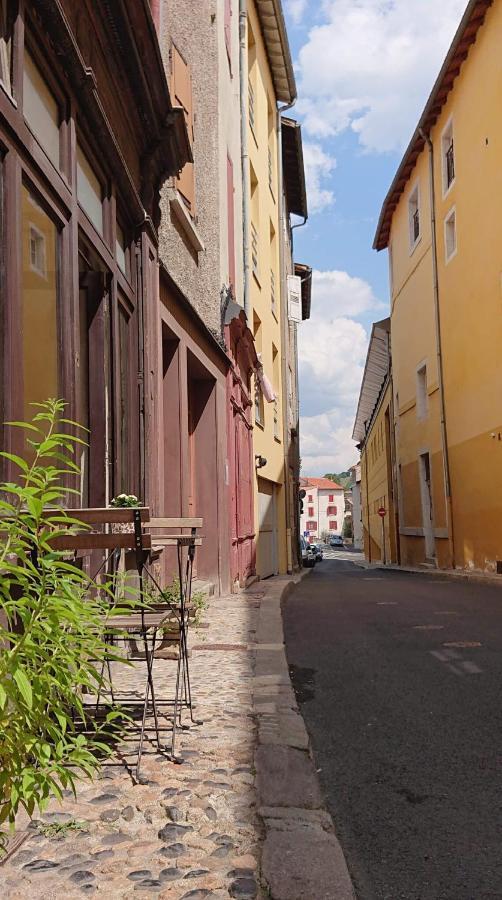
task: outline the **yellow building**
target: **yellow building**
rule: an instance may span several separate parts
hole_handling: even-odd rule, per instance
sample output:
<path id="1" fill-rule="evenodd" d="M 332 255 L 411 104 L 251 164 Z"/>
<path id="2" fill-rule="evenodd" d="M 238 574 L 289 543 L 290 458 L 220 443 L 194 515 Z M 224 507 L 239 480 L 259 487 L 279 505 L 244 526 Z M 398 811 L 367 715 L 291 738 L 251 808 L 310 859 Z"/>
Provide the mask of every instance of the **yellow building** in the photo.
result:
<path id="1" fill-rule="evenodd" d="M 284 314 L 282 231 L 282 195 L 280 118 L 278 104 L 291 105 L 297 95 L 280 0 L 251 0 L 247 5 L 248 122 L 245 140 L 248 171 L 247 185 L 249 214 L 245 268 L 249 286 L 249 316 L 262 369 L 255 379 L 254 423 L 256 570 L 260 577 L 287 572 L 288 563 L 283 419 L 284 401 L 283 392 L 285 359 L 283 354 Z"/>
<path id="2" fill-rule="evenodd" d="M 466 11 L 423 113 L 382 208 L 375 240 L 375 249 L 388 248 L 391 285 L 391 348 L 400 548 L 402 564 L 423 564 L 502 572 L 502 220 L 499 207 L 502 194 L 502 121 L 499 113 L 502 100 L 502 0 L 470 0 Z"/>
<path id="3" fill-rule="evenodd" d="M 363 378 L 353 434 L 361 452 L 361 507 L 363 530 L 363 542 L 365 557 L 371 562 L 394 563 L 399 562 L 397 537 L 398 525 L 397 509 L 395 505 L 393 424 L 392 385 L 390 366 L 390 318 L 373 324 Z"/>

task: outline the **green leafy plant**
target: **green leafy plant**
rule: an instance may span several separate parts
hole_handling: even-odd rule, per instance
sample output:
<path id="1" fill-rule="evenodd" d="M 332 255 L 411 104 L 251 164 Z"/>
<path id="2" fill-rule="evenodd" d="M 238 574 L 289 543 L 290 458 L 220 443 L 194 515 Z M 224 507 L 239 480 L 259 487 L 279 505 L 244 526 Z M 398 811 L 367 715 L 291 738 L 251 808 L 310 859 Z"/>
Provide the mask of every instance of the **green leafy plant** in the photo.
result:
<path id="1" fill-rule="evenodd" d="M 161 602 L 176 606 L 179 604 L 180 590 L 179 578 L 175 577 L 169 586 L 163 589 L 160 595 Z M 195 608 L 194 621 L 195 625 L 199 625 L 204 611 L 207 607 L 206 595 L 202 592 L 192 592 L 190 602 Z"/>
<path id="2" fill-rule="evenodd" d="M 71 833 L 87 833 L 89 829 L 89 823 L 72 819 L 66 822 L 45 823 L 41 822 L 37 824 L 37 829 L 44 837 L 51 838 L 65 837 Z"/>
<path id="3" fill-rule="evenodd" d="M 78 780 L 94 775 L 104 755 L 111 752 L 108 738 L 122 712 L 111 711 L 99 727 L 89 718 L 83 696 L 105 686 L 100 670 L 111 649 L 103 634 L 103 618 L 110 610 L 106 588 L 90 590 L 88 576 L 53 549 L 50 541 L 58 535 L 74 533 L 84 528 L 77 520 L 70 519 L 62 507 L 72 490 L 67 486 L 80 470 L 74 460 L 76 447 L 86 442 L 76 434 L 80 427 L 64 417 L 64 403 L 58 399 L 36 405 L 38 410 L 30 423 L 7 423 L 26 432 L 27 458 L 4 452 L 0 454 L 15 466 L 19 474 L 17 481 L 0 483 L 0 823 L 14 824 L 16 814 L 22 806 L 31 817 L 35 809 L 43 810 L 51 797 L 62 798 L 63 789 L 75 790 Z"/>

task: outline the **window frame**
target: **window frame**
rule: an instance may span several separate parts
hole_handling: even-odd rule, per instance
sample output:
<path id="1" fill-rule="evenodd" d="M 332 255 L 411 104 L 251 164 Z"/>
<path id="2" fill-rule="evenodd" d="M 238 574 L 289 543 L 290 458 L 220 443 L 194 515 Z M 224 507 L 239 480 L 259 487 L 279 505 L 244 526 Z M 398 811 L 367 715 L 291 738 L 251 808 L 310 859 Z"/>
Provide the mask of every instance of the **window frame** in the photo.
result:
<path id="1" fill-rule="evenodd" d="M 442 196 L 444 200 L 447 197 L 455 184 L 457 172 L 453 123 L 453 115 L 450 115 L 441 133 L 441 167 L 442 189 Z M 454 171 L 453 178 L 448 185 L 448 169 L 447 154 L 450 146 L 453 146 L 453 163 Z"/>
<path id="2" fill-rule="evenodd" d="M 409 252 L 411 256 L 422 239 L 422 225 L 420 180 L 418 178 L 412 186 L 408 195 L 407 207 L 408 211 L 409 245 Z M 418 212 L 418 233 L 416 237 L 414 235 L 414 217 Z M 415 212 L 412 211 L 413 205 L 415 205 Z"/>
<path id="3" fill-rule="evenodd" d="M 445 265 L 448 265 L 457 254 L 458 250 L 457 228 L 456 215 L 456 205 L 453 205 L 445 216 L 444 223 L 444 239 L 445 261 Z M 453 228 L 454 242 L 453 247 L 450 251 L 448 250 L 449 244 L 448 229 L 452 220 L 453 220 Z"/>
<path id="4" fill-rule="evenodd" d="M 420 362 L 416 368 L 416 415 L 417 421 L 425 421 L 428 417 L 429 412 L 428 399 L 428 361 L 425 359 Z"/>

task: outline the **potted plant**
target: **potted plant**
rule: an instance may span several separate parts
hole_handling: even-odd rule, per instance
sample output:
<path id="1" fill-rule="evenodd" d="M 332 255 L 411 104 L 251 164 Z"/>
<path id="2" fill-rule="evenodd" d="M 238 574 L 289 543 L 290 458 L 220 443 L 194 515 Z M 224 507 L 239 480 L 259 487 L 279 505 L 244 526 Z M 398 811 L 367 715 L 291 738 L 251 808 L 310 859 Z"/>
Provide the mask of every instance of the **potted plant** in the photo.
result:
<path id="1" fill-rule="evenodd" d="M 119 494 L 110 501 L 110 506 L 117 509 L 130 508 L 139 508 L 141 504 L 136 495 L 130 494 L 122 493 Z M 133 530 L 133 526 L 132 522 L 127 522 L 125 523 L 112 523 L 112 533 L 127 533 Z"/>

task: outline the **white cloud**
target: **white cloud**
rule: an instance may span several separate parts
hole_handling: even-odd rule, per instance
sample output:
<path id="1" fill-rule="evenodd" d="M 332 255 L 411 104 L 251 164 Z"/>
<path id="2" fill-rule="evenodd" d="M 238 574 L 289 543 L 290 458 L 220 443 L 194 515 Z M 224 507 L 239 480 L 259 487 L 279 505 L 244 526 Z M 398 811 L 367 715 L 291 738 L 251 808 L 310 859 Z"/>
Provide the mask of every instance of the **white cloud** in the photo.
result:
<path id="1" fill-rule="evenodd" d="M 355 318 L 371 310 L 385 310 L 386 306 L 377 299 L 369 283 L 359 277 L 350 276 L 347 272 L 335 270 L 327 271 L 313 271 L 312 298 L 313 319 L 324 325 L 337 317 L 344 316 Z"/>
<path id="2" fill-rule="evenodd" d="M 296 25 L 300 24 L 307 6 L 307 0 L 287 0 L 286 5 L 286 11 L 294 24 Z"/>
<path id="3" fill-rule="evenodd" d="M 327 138 L 349 128 L 358 134 L 361 146 L 368 151 L 401 150 L 409 140 L 465 7 L 466 0 L 401 0 L 324 0 L 324 23 L 312 28 L 306 42 L 300 51 L 297 69 L 301 100 L 297 108 L 303 114 L 305 130 L 317 138 Z"/>
<path id="4" fill-rule="evenodd" d="M 299 326 L 299 369 L 302 412 L 300 427 L 302 466 L 303 474 L 318 475 L 330 471 L 342 470 L 352 464 L 357 454 L 351 435 L 367 350 L 368 336 L 363 324 L 353 320 L 357 315 L 373 313 L 375 318 L 385 314 L 385 307 L 377 298 L 368 283 L 345 272 L 344 271 L 314 271 L 313 276 L 311 318 Z"/>
<path id="5" fill-rule="evenodd" d="M 329 177 L 336 167 L 336 161 L 334 157 L 328 155 L 319 144 L 308 142 L 303 143 L 303 152 L 309 213 L 318 212 L 334 203 L 334 195 L 331 190 L 321 187 L 321 180 Z"/>

